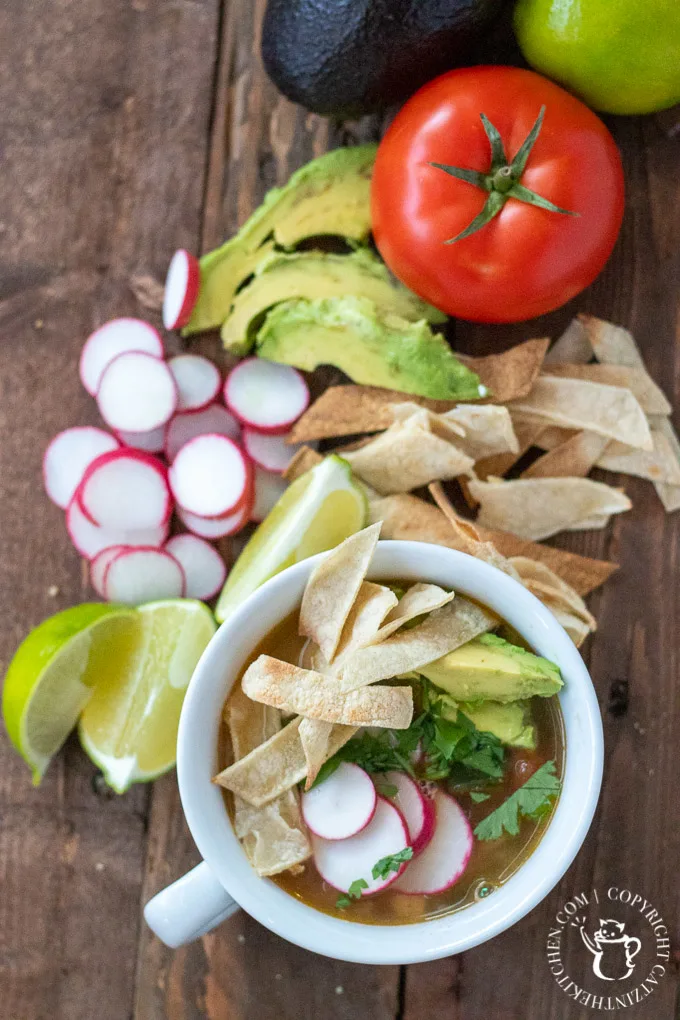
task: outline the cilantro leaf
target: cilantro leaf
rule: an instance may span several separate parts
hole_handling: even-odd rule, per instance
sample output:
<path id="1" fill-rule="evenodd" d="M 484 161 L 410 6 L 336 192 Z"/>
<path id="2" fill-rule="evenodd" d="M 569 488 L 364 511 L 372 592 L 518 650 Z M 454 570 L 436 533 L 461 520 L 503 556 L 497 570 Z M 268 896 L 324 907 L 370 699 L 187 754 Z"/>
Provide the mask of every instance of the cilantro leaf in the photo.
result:
<path id="1" fill-rule="evenodd" d="M 561 788 L 561 782 L 557 776 L 554 761 L 548 761 L 543 765 L 518 789 L 496 809 L 476 826 L 474 834 L 479 840 L 493 840 L 501 837 L 504 831 L 515 836 L 519 831 L 519 816 L 536 817 L 550 804 L 552 798 L 558 794 Z"/>
<path id="2" fill-rule="evenodd" d="M 396 785 L 384 782 L 378 780 L 375 785 L 379 794 L 384 797 L 392 799 L 398 795 L 399 791 Z"/>
<path id="3" fill-rule="evenodd" d="M 395 854 L 387 856 L 381 859 L 373 866 L 372 875 L 373 879 L 386 878 L 391 872 L 396 872 L 400 869 L 401 865 L 409 860 L 413 857 L 413 848 L 407 847 Z"/>
<path id="4" fill-rule="evenodd" d="M 470 791 L 470 796 L 473 803 L 480 803 L 489 799 L 491 794 L 474 791 Z"/>
<path id="5" fill-rule="evenodd" d="M 338 897 L 335 904 L 337 909 L 345 909 L 351 905 L 353 901 L 361 898 L 363 889 L 368 888 L 368 882 L 361 877 L 350 884 L 347 895 L 342 895 Z"/>

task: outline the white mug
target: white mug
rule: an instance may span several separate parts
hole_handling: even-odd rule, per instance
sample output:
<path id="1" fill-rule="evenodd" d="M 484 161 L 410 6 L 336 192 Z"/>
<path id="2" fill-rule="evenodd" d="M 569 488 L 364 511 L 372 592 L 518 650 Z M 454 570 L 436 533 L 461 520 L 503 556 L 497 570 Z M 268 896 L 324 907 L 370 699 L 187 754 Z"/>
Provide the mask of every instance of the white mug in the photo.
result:
<path id="1" fill-rule="evenodd" d="M 552 819 L 538 846 L 512 877 L 487 898 L 450 914 L 410 925 L 366 925 L 326 915 L 288 895 L 271 880 L 257 876 L 234 834 L 221 789 L 210 781 L 218 770 L 218 731 L 224 700 L 253 650 L 274 626 L 299 606 L 307 579 L 324 553 L 293 566 L 266 582 L 220 627 L 198 663 L 186 694 L 179 727 L 177 754 L 178 781 L 184 813 L 204 862 L 149 901 L 144 911 L 147 924 L 169 946 L 178 947 L 208 932 L 241 907 L 276 934 L 302 947 L 341 960 L 374 964 L 406 964 L 436 959 L 470 949 L 510 927 L 548 895 L 570 865 L 585 838 L 596 807 L 602 778 L 603 738 L 599 708 L 590 677 L 572 641 L 547 608 L 519 583 L 487 563 L 450 549 L 418 542 L 384 541 L 378 544 L 368 575 L 371 579 L 429 581 L 481 601 L 512 625 L 537 653 L 560 665 L 565 684 L 559 696 L 564 722 L 566 753 L 562 791 Z"/>

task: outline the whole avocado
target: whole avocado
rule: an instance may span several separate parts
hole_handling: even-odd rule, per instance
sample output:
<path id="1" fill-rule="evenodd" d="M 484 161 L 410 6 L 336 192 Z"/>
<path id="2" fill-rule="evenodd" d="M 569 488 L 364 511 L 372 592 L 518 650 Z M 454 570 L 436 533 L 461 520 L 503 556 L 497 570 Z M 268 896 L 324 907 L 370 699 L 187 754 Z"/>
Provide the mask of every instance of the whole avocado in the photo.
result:
<path id="1" fill-rule="evenodd" d="M 468 50 L 505 4 L 505 0 L 269 0 L 263 22 L 262 57 L 268 74 L 284 95 L 316 113 L 341 117 L 352 117 L 376 111 L 405 99 L 428 80 L 470 58 Z"/>

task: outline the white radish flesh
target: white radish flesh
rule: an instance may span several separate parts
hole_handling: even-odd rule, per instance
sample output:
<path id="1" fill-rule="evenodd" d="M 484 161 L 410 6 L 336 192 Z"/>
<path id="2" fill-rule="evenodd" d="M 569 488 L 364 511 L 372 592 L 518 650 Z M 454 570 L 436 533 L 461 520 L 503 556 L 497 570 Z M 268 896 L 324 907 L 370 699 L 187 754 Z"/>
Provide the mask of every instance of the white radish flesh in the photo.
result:
<path id="1" fill-rule="evenodd" d="M 90 564 L 90 581 L 93 588 L 100 597 L 106 598 L 104 583 L 106 572 L 110 563 L 120 553 L 129 548 L 127 545 L 121 544 L 106 548 L 97 554 Z"/>
<path id="2" fill-rule="evenodd" d="M 262 522 L 271 511 L 286 490 L 288 484 L 280 475 L 267 472 L 256 466 L 254 476 L 254 501 L 250 519 L 258 523 Z"/>
<path id="3" fill-rule="evenodd" d="M 406 824 L 397 808 L 384 798 L 378 796 L 374 815 L 368 825 L 358 834 L 343 840 L 327 840 L 311 834 L 314 863 L 323 880 L 339 891 L 347 893 L 352 883 L 359 879 L 365 879 L 368 888 L 363 889 L 362 895 L 369 895 L 380 891 L 393 883 L 401 873 L 406 865 L 402 864 L 398 870 L 380 878 L 373 878 L 372 869 L 383 858 L 397 854 L 409 846 Z"/>
<path id="4" fill-rule="evenodd" d="M 91 463 L 103 454 L 118 449 L 120 444 L 116 438 L 103 430 L 93 427 L 77 427 L 68 429 L 60 433 L 50 442 L 43 459 L 43 471 L 44 487 L 49 498 L 62 509 L 67 508 L 87 469 Z"/>
<path id="5" fill-rule="evenodd" d="M 240 362 L 228 375 L 224 389 L 225 402 L 234 415 L 245 424 L 256 430 L 267 433 L 287 432 L 308 406 L 310 397 L 307 385 L 301 374 L 294 368 L 255 357 Z"/>
<path id="6" fill-rule="evenodd" d="M 356 764 L 343 762 L 329 777 L 301 796 L 302 815 L 306 825 L 314 834 L 327 840 L 344 840 L 362 831 L 370 822 L 376 809 L 377 799 L 376 791 L 370 776 Z"/>
<path id="7" fill-rule="evenodd" d="M 159 599 L 183 597 L 185 590 L 185 580 L 183 570 L 177 561 L 168 553 L 163 550 L 144 548 L 122 550 L 108 565 L 104 577 L 105 598 L 109 601 L 132 605 L 137 605 Z"/>
<path id="8" fill-rule="evenodd" d="M 279 474 L 285 471 L 293 457 L 303 444 L 296 444 L 286 445 L 286 434 L 280 435 L 269 435 L 255 430 L 249 427 L 244 427 L 242 434 L 244 449 L 256 465 L 266 471 Z"/>
<path id="9" fill-rule="evenodd" d="M 163 324 L 166 329 L 173 330 L 182 327 L 188 323 L 198 296 L 200 281 L 200 272 L 199 263 L 195 256 L 184 249 L 180 249 L 173 254 L 166 278 L 162 314 Z"/>
<path id="10" fill-rule="evenodd" d="M 247 501 L 243 507 L 224 517 L 218 518 L 204 518 L 178 508 L 177 512 L 180 519 L 187 529 L 197 536 L 207 539 L 215 540 L 224 537 L 234 535 L 243 529 L 250 519 L 251 502 Z"/>
<path id="11" fill-rule="evenodd" d="M 127 450 L 118 450 L 100 457 L 88 468 L 75 496 L 85 514 L 94 525 L 113 531 L 135 531 L 158 528 L 166 523 L 170 516 L 172 505 L 164 466 L 156 459 L 139 451 Z"/>
<path id="12" fill-rule="evenodd" d="M 152 454 L 164 452 L 165 444 L 165 426 L 163 425 L 156 429 L 145 432 L 135 432 L 117 431 L 116 436 L 124 446 Z"/>
<path id="13" fill-rule="evenodd" d="M 167 536 L 167 523 L 153 529 L 139 530 L 112 530 L 99 527 L 91 522 L 84 514 L 76 498 L 74 498 L 68 508 L 66 514 L 66 524 L 70 539 L 78 552 L 87 559 L 92 560 L 102 551 L 116 545 L 127 546 L 146 546 L 159 547 L 163 545 Z"/>
<path id="14" fill-rule="evenodd" d="M 145 352 L 159 359 L 163 358 L 163 345 L 159 334 L 153 327 L 141 320 L 130 318 L 120 318 L 108 322 L 93 332 L 85 343 L 80 358 L 80 378 L 89 395 L 96 396 L 102 375 L 110 363 L 121 354 L 132 351 Z"/>
<path id="15" fill-rule="evenodd" d="M 439 789 L 433 795 L 436 819 L 434 833 L 429 843 L 416 859 L 411 861 L 408 868 L 395 884 L 394 890 L 411 895 L 429 895 L 445 891 L 457 882 L 466 869 L 474 842 L 471 827 L 461 807 L 455 799 Z"/>
<path id="16" fill-rule="evenodd" d="M 219 393 L 221 382 L 221 376 L 217 367 L 208 359 L 198 355 L 185 354 L 173 358 L 168 361 L 168 366 L 174 378 L 178 391 L 178 411 L 195 410 L 203 409 L 213 402 Z"/>
<path id="17" fill-rule="evenodd" d="M 167 459 L 171 464 L 181 448 L 191 440 L 201 435 L 212 434 L 223 435 L 234 440 L 238 440 L 240 436 L 240 428 L 239 424 L 232 414 L 219 404 L 211 404 L 206 408 L 198 411 L 182 412 L 175 415 L 166 427 L 165 442 L 165 451 Z"/>
<path id="18" fill-rule="evenodd" d="M 384 774 L 385 782 L 393 786 L 397 789 L 396 795 L 390 798 L 404 816 L 409 832 L 409 839 L 415 856 L 422 851 L 429 842 L 434 832 L 435 822 L 435 809 L 433 799 L 423 793 L 418 783 L 405 773 L 397 771 L 391 771 Z"/>
<path id="19" fill-rule="evenodd" d="M 97 403 L 101 416 L 111 428 L 122 431 L 147 432 L 162 426 L 170 420 L 177 407 L 178 395 L 175 380 L 166 363 L 149 354 L 140 352 L 129 352 L 120 355 L 109 364 L 101 378 L 97 395 Z"/>
<path id="20" fill-rule="evenodd" d="M 222 587 L 226 578 L 226 569 L 224 561 L 216 549 L 201 538 L 187 534 L 173 536 L 164 547 L 177 561 L 184 571 L 186 583 L 186 598 L 208 599 L 215 595 Z"/>
<path id="21" fill-rule="evenodd" d="M 246 498 L 251 482 L 251 467 L 240 448 L 229 438 L 212 433 L 195 438 L 183 446 L 175 458 L 169 472 L 169 483 L 176 501 L 183 509 L 202 517 L 222 517 L 237 509 Z"/>

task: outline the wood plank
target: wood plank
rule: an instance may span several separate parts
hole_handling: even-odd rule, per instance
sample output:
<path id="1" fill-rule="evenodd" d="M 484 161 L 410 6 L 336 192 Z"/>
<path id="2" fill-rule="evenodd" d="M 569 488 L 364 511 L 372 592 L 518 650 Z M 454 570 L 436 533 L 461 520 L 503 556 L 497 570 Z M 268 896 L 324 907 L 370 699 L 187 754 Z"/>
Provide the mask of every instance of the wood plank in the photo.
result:
<path id="1" fill-rule="evenodd" d="M 91 596 L 79 560 L 67 539 L 61 514 L 41 493 L 41 456 L 48 439 L 62 427 L 96 421 L 96 409 L 78 383 L 77 361 L 81 343 L 94 326 L 111 315 L 144 313 L 130 291 L 130 276 L 142 271 L 161 278 L 174 246 L 196 244 L 205 162 L 217 3 L 162 3 L 156 0 L 84 0 L 78 5 L 62 0 L 40 9 L 11 0 L 0 10 L 0 32 L 5 43 L 0 71 L 0 117 L 5 175 L 1 232 L 5 259 L 0 270 L 0 387 L 0 495 L 4 517 L 0 533 L 1 663 L 5 666 L 23 634 L 48 614 Z M 0 736 L 0 957 L 1 1015 L 16 1020 L 84 1020 L 95 1012 L 108 1020 L 128 1020 L 132 1007 L 148 791 L 140 786 L 121 799 L 96 796 L 93 786 L 94 769 L 72 740 L 35 791 L 27 770 L 9 747 L 4 732 Z M 203 52 L 204 60 L 182 61 L 181 54 Z"/>

